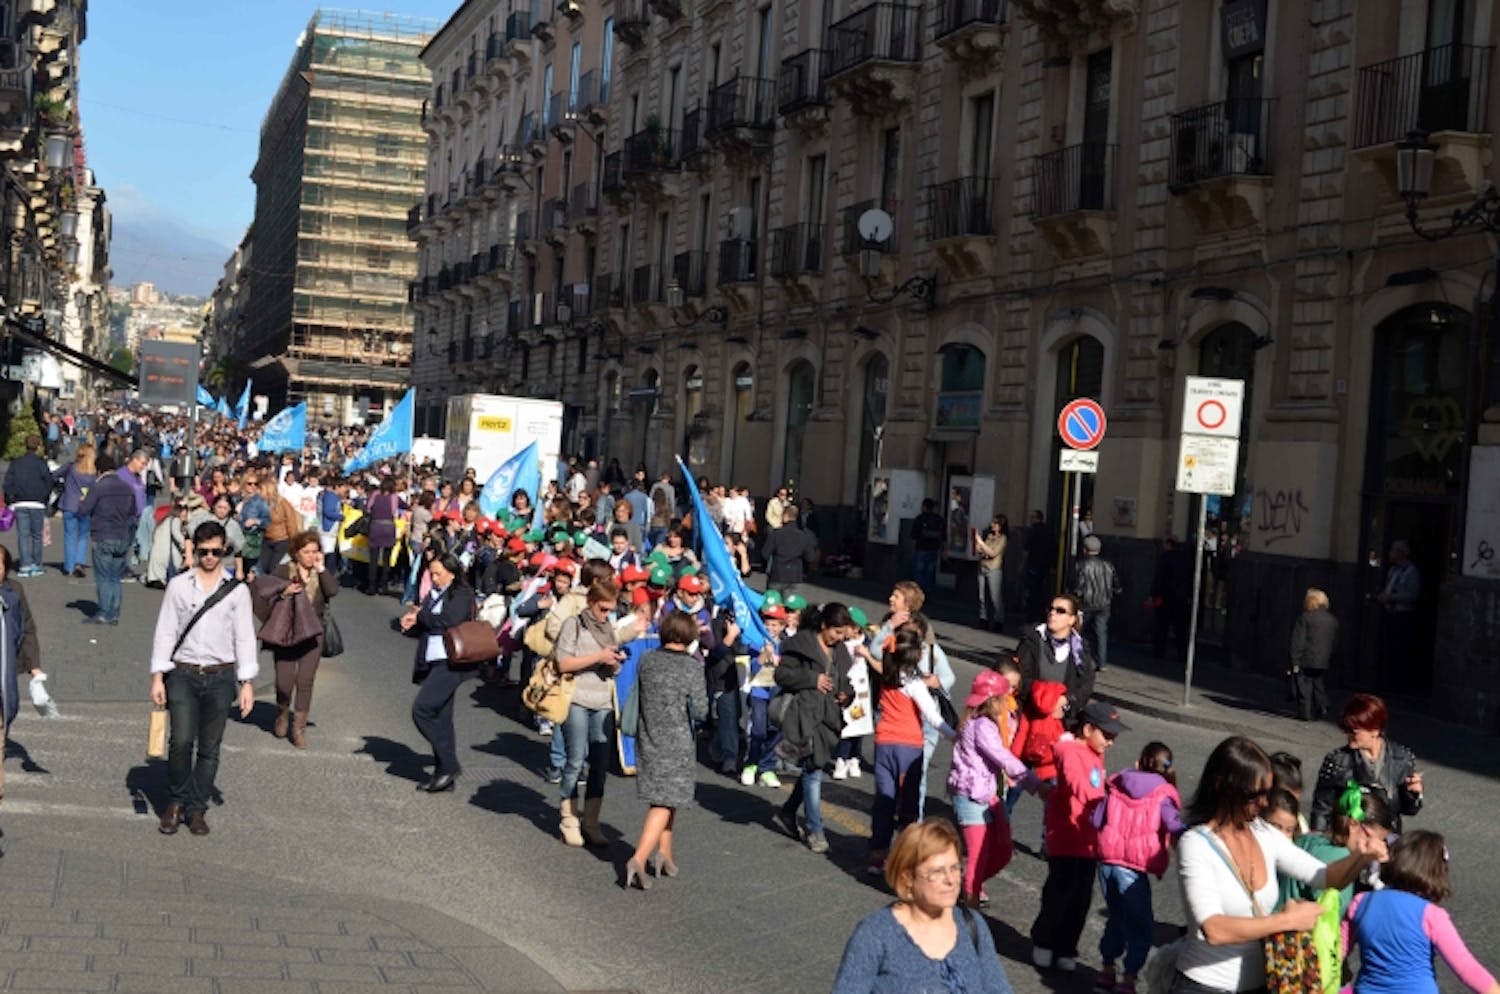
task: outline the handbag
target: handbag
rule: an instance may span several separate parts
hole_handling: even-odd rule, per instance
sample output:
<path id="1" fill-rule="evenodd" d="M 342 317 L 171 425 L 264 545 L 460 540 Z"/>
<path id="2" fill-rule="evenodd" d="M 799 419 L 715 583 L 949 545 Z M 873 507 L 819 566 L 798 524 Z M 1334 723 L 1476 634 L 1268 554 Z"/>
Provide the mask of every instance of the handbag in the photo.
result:
<path id="1" fill-rule="evenodd" d="M 168 713 L 166 708 L 154 706 L 150 714 L 146 755 L 147 759 L 161 759 L 166 757 L 168 752 Z"/>
<path id="2" fill-rule="evenodd" d="M 442 633 L 447 662 L 450 667 L 474 666 L 484 662 L 495 660 L 500 655 L 495 629 L 483 621 L 469 620 L 447 629 Z"/>
<path id="3" fill-rule="evenodd" d="M 940 691 L 933 695 L 943 720 L 952 729 L 958 729 L 960 720 L 955 706 L 947 692 Z"/>
<path id="4" fill-rule="evenodd" d="M 15 519 L 15 513 L 13 509 L 8 506 L 0 507 L 0 532 L 10 531 L 14 527 Z"/>
<path id="5" fill-rule="evenodd" d="M 1267 994 L 1304 994 L 1309 991 L 1323 991 L 1323 981 L 1320 963 L 1312 931 L 1297 932 L 1289 931 L 1274 934 L 1263 939 L 1266 987 Z M 1264 913 L 1248 881 L 1225 849 L 1211 833 L 1201 828 L 1197 829 L 1229 868 L 1249 896 L 1255 917 L 1263 917 Z"/>
<path id="6" fill-rule="evenodd" d="M 324 626 L 324 638 L 321 654 L 323 658 L 334 658 L 345 652 L 341 632 L 335 620 L 331 607 L 325 609 Z"/>
<path id="7" fill-rule="evenodd" d="M 545 658 L 537 663 L 526 686 L 522 691 L 522 702 L 527 708 L 541 717 L 556 723 L 566 720 L 571 704 L 575 682 L 572 674 L 564 674 L 559 671 L 555 659 Z"/>

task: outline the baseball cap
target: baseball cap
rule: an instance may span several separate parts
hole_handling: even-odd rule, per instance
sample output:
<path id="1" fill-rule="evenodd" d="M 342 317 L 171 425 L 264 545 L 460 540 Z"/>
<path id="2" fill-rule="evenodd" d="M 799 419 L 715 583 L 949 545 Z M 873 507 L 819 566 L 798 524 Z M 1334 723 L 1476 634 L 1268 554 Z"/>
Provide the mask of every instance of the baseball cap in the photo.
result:
<path id="1" fill-rule="evenodd" d="M 851 619 L 858 628 L 863 629 L 869 627 L 869 622 L 868 617 L 862 609 L 856 606 L 850 606 L 849 611 Z"/>
<path id="2" fill-rule="evenodd" d="M 766 602 L 762 606 L 759 612 L 762 618 L 784 620 L 786 617 L 786 609 L 780 604 Z"/>
<path id="3" fill-rule="evenodd" d="M 672 579 L 672 572 L 670 568 L 664 565 L 657 564 L 651 568 L 648 575 L 648 581 L 653 586 L 665 588 L 671 585 Z"/>
<path id="4" fill-rule="evenodd" d="M 1112 706 L 1101 701 L 1090 701 L 1082 711 L 1082 720 L 1095 727 L 1109 736 L 1114 737 L 1130 728 L 1119 719 L 1118 711 Z"/>
<path id="5" fill-rule="evenodd" d="M 620 574 L 621 582 L 628 584 L 647 581 L 650 577 L 650 573 L 646 570 L 636 565 L 629 565 L 624 567 Z"/>
<path id="6" fill-rule="evenodd" d="M 677 588 L 685 593 L 697 595 L 702 593 L 705 588 L 704 580 L 695 574 L 684 574 L 677 580 Z"/>
<path id="7" fill-rule="evenodd" d="M 528 547 L 526 543 L 521 537 L 511 537 L 506 544 L 506 551 L 513 553 L 524 553 Z"/>
<path id="8" fill-rule="evenodd" d="M 800 611 L 807 607 L 807 602 L 805 598 L 797 594 L 794 594 L 784 597 L 784 606 L 790 611 Z"/>
<path id="9" fill-rule="evenodd" d="M 969 694 L 965 700 L 965 707 L 974 708 L 982 706 L 989 698 L 1006 695 L 1011 691 L 1009 681 L 997 671 L 983 670 L 975 677 Z"/>

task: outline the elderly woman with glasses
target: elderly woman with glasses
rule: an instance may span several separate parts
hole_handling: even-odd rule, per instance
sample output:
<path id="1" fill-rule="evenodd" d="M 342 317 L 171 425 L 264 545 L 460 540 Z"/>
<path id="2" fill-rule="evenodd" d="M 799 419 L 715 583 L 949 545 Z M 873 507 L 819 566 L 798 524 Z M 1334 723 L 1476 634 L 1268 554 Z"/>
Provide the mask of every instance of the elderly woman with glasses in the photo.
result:
<path id="1" fill-rule="evenodd" d="M 958 908 L 962 876 L 958 833 L 952 823 L 939 817 L 909 825 L 896 840 L 885 862 L 884 875 L 898 901 L 863 918 L 848 941 L 833 987 L 833 994 L 904 994 L 911 991 L 962 991 L 968 994 L 1010 994 L 1012 989 L 1000 965 L 988 924 L 974 911 Z"/>
<path id="2" fill-rule="evenodd" d="M 1021 691 L 1018 699 L 1025 702 L 1029 697 L 1031 684 L 1038 679 L 1065 685 L 1070 713 L 1081 713 L 1092 695 L 1095 679 L 1095 660 L 1081 634 L 1082 614 L 1078 600 L 1071 594 L 1063 593 L 1052 597 L 1045 622 L 1025 630 L 1017 647 L 1017 657 L 1022 679 Z"/>

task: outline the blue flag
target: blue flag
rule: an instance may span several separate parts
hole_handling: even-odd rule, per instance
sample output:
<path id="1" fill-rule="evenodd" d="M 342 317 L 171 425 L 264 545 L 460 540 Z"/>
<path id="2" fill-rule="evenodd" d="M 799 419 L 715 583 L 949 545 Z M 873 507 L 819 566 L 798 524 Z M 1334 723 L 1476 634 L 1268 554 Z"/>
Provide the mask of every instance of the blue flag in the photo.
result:
<path id="1" fill-rule="evenodd" d="M 295 406 L 284 409 L 266 423 L 259 446 L 261 452 L 295 451 L 300 452 L 305 445 L 307 405 L 305 401 Z"/>
<path id="2" fill-rule="evenodd" d="M 732 611 L 743 642 L 755 654 L 771 640 L 758 611 L 764 597 L 745 586 L 743 579 L 734 566 L 726 542 L 714 527 L 692 475 L 679 457 L 678 461 L 691 502 L 695 535 L 702 533 L 701 557 L 715 602 L 722 608 Z"/>
<path id="3" fill-rule="evenodd" d="M 218 415 L 223 418 L 228 419 L 233 419 L 233 414 L 226 399 L 222 397 L 217 401 L 216 410 Z"/>
<path id="4" fill-rule="evenodd" d="M 530 497 L 535 498 L 541 487 L 540 463 L 536 443 L 532 442 L 503 463 L 489 478 L 479 495 L 481 513 L 488 517 L 495 517 L 500 511 L 509 507 L 513 494 L 518 490 L 524 490 Z"/>
<path id="5" fill-rule="evenodd" d="M 196 394 L 196 400 L 197 404 L 206 407 L 213 408 L 217 405 L 215 399 L 209 391 L 200 383 L 197 387 Z"/>
<path id="6" fill-rule="evenodd" d="M 241 396 L 236 406 L 235 413 L 239 429 L 242 430 L 247 426 L 251 396 L 251 383 L 248 379 Z"/>
<path id="7" fill-rule="evenodd" d="M 344 464 L 344 472 L 349 473 L 374 465 L 382 460 L 411 451 L 412 427 L 415 421 L 411 414 L 417 403 L 415 390 L 408 390 L 405 395 L 370 435 L 370 439 L 355 457 Z"/>

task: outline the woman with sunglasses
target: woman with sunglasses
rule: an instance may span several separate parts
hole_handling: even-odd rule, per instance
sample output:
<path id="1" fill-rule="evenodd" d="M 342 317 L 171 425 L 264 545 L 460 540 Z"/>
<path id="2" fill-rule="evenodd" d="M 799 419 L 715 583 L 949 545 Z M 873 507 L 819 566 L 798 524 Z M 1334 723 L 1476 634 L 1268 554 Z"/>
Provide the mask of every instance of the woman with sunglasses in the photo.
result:
<path id="1" fill-rule="evenodd" d="M 1421 811 L 1424 799 L 1422 774 L 1416 769 L 1416 760 L 1410 749 L 1388 739 L 1385 733 L 1389 715 L 1386 705 L 1378 696 L 1361 693 L 1350 698 L 1341 715 L 1339 725 L 1346 738 L 1346 745 L 1328 753 L 1321 764 L 1312 802 L 1310 823 L 1314 831 L 1327 831 L 1337 798 L 1350 782 L 1379 793 L 1389 803 L 1397 834 L 1402 831 L 1402 816 L 1413 816 Z"/>
<path id="2" fill-rule="evenodd" d="M 1265 990 L 1266 972 L 1263 940 L 1281 932 L 1311 930 L 1323 910 L 1318 903 L 1292 900 L 1277 912 L 1278 876 L 1294 879 L 1316 890 L 1349 886 L 1371 859 L 1386 860 L 1385 840 L 1367 836 L 1350 839 L 1350 855 L 1326 865 L 1262 819 L 1274 782 L 1271 760 L 1257 743 L 1237 735 L 1220 742 L 1206 762 L 1196 794 L 1185 812 L 1188 828 L 1178 846 L 1178 872 L 1189 922 L 1171 994 Z"/>
<path id="3" fill-rule="evenodd" d="M 1072 594 L 1061 593 L 1052 597 L 1045 622 L 1025 630 L 1017 647 L 1016 658 L 1023 678 L 1019 700 L 1029 700 L 1031 683 L 1037 679 L 1064 684 L 1070 712 L 1077 715 L 1086 706 L 1093 692 L 1095 677 L 1095 661 L 1081 633 L 1082 615 L 1078 601 Z"/>

